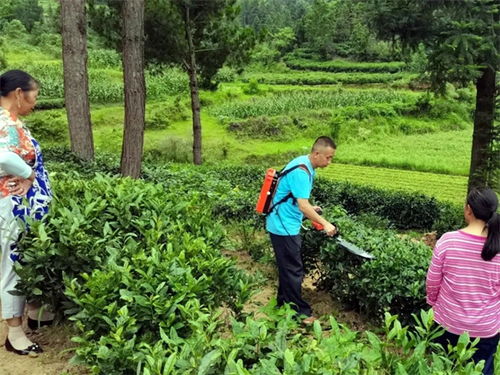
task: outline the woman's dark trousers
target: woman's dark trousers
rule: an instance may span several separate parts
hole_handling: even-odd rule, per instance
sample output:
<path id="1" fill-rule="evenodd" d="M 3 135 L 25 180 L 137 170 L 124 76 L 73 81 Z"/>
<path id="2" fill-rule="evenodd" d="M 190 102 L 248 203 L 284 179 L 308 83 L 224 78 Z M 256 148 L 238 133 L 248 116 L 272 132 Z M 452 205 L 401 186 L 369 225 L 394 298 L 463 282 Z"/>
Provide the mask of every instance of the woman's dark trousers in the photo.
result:
<path id="1" fill-rule="evenodd" d="M 488 338 L 481 338 L 476 347 L 476 351 L 472 358 L 476 363 L 481 360 L 485 360 L 485 365 L 483 369 L 483 375 L 494 375 L 494 358 L 499 342 L 500 337 L 500 333 L 495 336 Z M 455 347 L 457 343 L 460 336 L 446 331 L 443 335 L 435 339 L 435 342 L 439 343 L 445 348 L 447 348 L 448 343 Z M 471 343 L 475 338 L 470 337 Z"/>

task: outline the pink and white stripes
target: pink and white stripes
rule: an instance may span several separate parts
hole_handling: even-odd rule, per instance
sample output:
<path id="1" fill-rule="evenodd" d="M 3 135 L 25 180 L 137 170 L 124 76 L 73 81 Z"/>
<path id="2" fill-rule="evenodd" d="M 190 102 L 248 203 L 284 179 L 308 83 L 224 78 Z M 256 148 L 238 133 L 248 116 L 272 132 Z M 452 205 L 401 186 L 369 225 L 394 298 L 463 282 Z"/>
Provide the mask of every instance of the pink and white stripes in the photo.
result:
<path id="1" fill-rule="evenodd" d="M 471 337 L 481 337 L 485 338 L 495 336 L 500 330 L 500 255 L 495 256 L 491 261 L 484 261 L 481 257 L 481 252 L 486 238 L 459 231 L 445 233 L 437 243 L 434 249 L 432 260 L 427 275 L 427 303 L 433 307 L 436 322 L 452 333 L 457 334 L 468 332 Z"/>

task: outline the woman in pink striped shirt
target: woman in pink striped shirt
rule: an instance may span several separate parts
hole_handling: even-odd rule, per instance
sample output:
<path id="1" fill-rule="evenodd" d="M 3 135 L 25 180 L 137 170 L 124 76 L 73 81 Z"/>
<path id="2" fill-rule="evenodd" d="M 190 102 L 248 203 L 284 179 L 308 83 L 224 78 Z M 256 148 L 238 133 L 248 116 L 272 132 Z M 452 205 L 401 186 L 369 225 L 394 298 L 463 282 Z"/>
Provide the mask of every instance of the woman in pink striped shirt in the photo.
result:
<path id="1" fill-rule="evenodd" d="M 431 263 L 427 275 L 427 303 L 433 307 L 435 321 L 446 329 L 445 334 L 436 340 L 446 348 L 448 343 L 456 345 L 459 335 L 466 332 L 473 338 L 479 337 L 480 340 L 473 358 L 475 362 L 485 360 L 483 374 L 493 375 L 494 367 L 494 356 L 497 350 L 500 334 L 500 254 L 500 218 L 498 212 L 498 198 L 492 189 L 474 189 L 469 193 L 464 210 L 464 215 L 467 226 L 461 230 L 445 233 L 439 240 L 435 246 Z"/>

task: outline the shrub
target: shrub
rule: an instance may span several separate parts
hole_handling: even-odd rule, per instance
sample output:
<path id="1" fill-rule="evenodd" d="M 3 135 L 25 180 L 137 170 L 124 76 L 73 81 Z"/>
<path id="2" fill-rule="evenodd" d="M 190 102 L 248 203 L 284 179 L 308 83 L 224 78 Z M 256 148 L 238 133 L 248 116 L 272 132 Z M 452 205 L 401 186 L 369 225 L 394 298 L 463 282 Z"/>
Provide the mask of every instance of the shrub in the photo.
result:
<path id="1" fill-rule="evenodd" d="M 214 80 L 218 83 L 233 82 L 235 79 L 237 74 L 235 70 L 233 68 L 226 66 L 222 66 L 224 67 L 220 68 L 214 77 Z"/>
<path id="2" fill-rule="evenodd" d="M 177 256 L 184 252 L 192 268 L 189 272 L 207 286 L 207 282 L 214 281 L 206 295 L 205 304 L 219 303 L 225 301 L 233 306 L 232 297 L 224 298 L 222 294 L 234 296 L 221 280 L 229 273 L 235 272 L 226 261 L 215 264 L 203 263 L 203 258 L 191 257 L 189 253 L 206 254 L 206 259 L 216 257 L 223 240 L 223 233 L 220 225 L 212 220 L 210 207 L 205 206 L 196 198 L 196 193 L 186 194 L 180 200 L 175 191 L 166 195 L 163 186 L 125 179 L 120 180 L 99 176 L 93 179 L 79 180 L 78 174 L 74 173 L 65 177 L 61 174 L 53 181 L 56 197 L 51 206 L 51 210 L 45 221 L 32 223 L 31 231 L 23 241 L 23 258 L 27 263 L 17 271 L 23 279 L 18 288 L 29 298 L 36 298 L 49 303 L 58 311 L 63 305 L 68 315 L 78 311 L 78 301 L 69 302 L 65 294 L 63 276 L 70 280 L 76 278 L 75 286 L 80 283 L 84 274 L 98 273 L 107 265 L 126 266 L 125 262 L 143 262 L 145 258 L 158 256 L 171 257 L 170 265 L 166 260 L 163 265 L 153 262 L 156 267 L 166 267 L 172 271 L 175 261 L 180 268 L 183 260 Z M 165 246 L 170 250 L 154 255 L 154 249 L 158 251 Z M 209 277 L 209 269 L 201 268 L 208 267 L 217 273 Z M 226 270 L 215 271 L 219 266 Z"/>
<path id="3" fill-rule="evenodd" d="M 38 98 L 37 100 L 36 109 L 39 110 L 59 109 L 65 107 L 65 103 L 63 98 L 59 99 L 59 98 L 54 99 L 48 98 Z"/>
<path id="4" fill-rule="evenodd" d="M 338 300 L 358 309 L 371 319 L 381 319 L 385 311 L 399 315 L 403 320 L 408 321 L 412 313 L 426 306 L 425 299 L 425 278 L 432 250 L 422 243 L 417 243 L 397 237 L 395 232 L 389 230 L 372 229 L 344 216 L 339 216 L 337 212 L 333 212 L 334 216 L 326 216 L 339 227 L 343 238 L 372 253 L 377 259 L 368 261 L 353 255 L 339 247 L 334 240 L 325 237 L 321 232 L 307 232 L 304 236 L 302 248 L 306 258 L 306 264 L 314 263 L 318 268 L 320 275 L 319 286 L 323 289 L 327 290 Z"/>
<path id="5" fill-rule="evenodd" d="M 3 34 L 11 38 L 18 38 L 22 35 L 28 34 L 27 33 L 27 31 L 25 27 L 21 21 L 17 19 L 13 19 L 8 23 L 4 24 L 3 29 Z"/>
<path id="6" fill-rule="evenodd" d="M 329 204 L 342 205 L 350 214 L 371 213 L 389 220 L 397 229 L 413 229 L 436 230 L 440 233 L 454 229 L 462 224 L 463 218 L 459 208 L 449 203 L 438 202 L 435 198 L 430 198 L 422 194 L 385 191 L 380 189 L 352 184 L 347 182 L 337 182 L 333 183 L 325 179 L 319 178 L 315 183 L 313 194 L 318 202 L 325 205 Z"/>
<path id="7" fill-rule="evenodd" d="M 154 67 L 149 67 L 146 73 L 146 79 L 147 95 L 148 99 L 157 100 L 169 95 L 175 95 L 187 93 L 189 88 L 187 74 L 179 68 L 170 68 L 162 66 L 156 66 Z"/>
<path id="8" fill-rule="evenodd" d="M 310 70 L 336 72 L 352 72 L 395 73 L 403 70 L 405 66 L 405 62 L 356 62 L 341 60 L 319 61 L 310 60 L 302 58 L 296 58 L 291 55 L 284 59 L 286 63 L 290 68 L 300 70 Z"/>
<path id="9" fill-rule="evenodd" d="M 163 129 L 168 127 L 172 122 L 188 120 L 190 115 L 188 107 L 181 100 L 181 96 L 176 96 L 173 101 L 166 101 L 159 103 L 148 105 L 146 109 L 146 129 Z"/>
<path id="10" fill-rule="evenodd" d="M 260 83 L 271 84 L 302 85 L 309 85 L 342 84 L 360 84 L 383 83 L 393 82 L 403 79 L 409 80 L 417 76 L 405 73 L 355 73 L 357 74 L 342 72 L 338 73 L 318 72 L 301 72 L 277 73 L 254 73 L 246 74 L 243 79 L 244 82 L 255 80 Z"/>
<path id="11" fill-rule="evenodd" d="M 114 50 L 102 49 L 90 49 L 88 53 L 89 67 L 94 68 L 121 69 L 122 64 L 121 63 L 121 57 L 119 53 Z"/>
<path id="12" fill-rule="evenodd" d="M 151 161 L 153 160 L 157 162 L 160 160 L 170 162 L 188 163 L 192 162 L 192 143 L 181 137 L 173 136 L 167 136 L 158 142 L 156 146 L 148 151 L 145 156 L 145 161 Z"/>
<path id="13" fill-rule="evenodd" d="M 36 111 L 26 118 L 26 123 L 33 135 L 39 142 L 44 143 L 68 143 L 68 129 L 67 118 L 64 112 L 56 110 L 51 110 L 49 111 L 38 112 Z M 57 108 L 61 104 L 61 100 L 57 100 L 44 102 Z M 44 105 L 43 100 L 40 105 Z"/>
<path id="14" fill-rule="evenodd" d="M 243 92 L 248 95 L 258 95 L 261 91 L 259 87 L 258 82 L 257 80 L 250 80 L 248 84 L 248 85 L 243 88 Z"/>
<path id="15" fill-rule="evenodd" d="M 7 66 L 7 61 L 5 56 L 4 49 L 5 39 L 1 37 L 0 38 L 0 70 L 2 70 L 6 68 Z"/>

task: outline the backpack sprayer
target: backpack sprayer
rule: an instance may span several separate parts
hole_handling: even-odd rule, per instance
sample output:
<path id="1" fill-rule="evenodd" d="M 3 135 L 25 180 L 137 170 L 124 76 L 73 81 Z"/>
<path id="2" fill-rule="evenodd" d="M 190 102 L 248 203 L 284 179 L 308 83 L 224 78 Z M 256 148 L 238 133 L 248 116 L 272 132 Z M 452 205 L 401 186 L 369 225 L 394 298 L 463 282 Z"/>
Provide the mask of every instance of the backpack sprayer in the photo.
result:
<path id="1" fill-rule="evenodd" d="M 279 171 L 275 169 L 269 168 L 266 173 L 261 189 L 256 206 L 256 211 L 261 214 L 266 215 L 270 214 L 275 207 L 283 203 L 289 199 L 294 199 L 293 195 L 290 193 L 280 200 L 273 204 L 273 199 L 276 192 L 279 180 L 297 168 L 304 170 L 311 177 L 311 173 L 305 164 L 299 164 L 287 169 L 283 169 Z"/>
<path id="2" fill-rule="evenodd" d="M 333 237 L 336 241 L 339 246 L 351 253 L 357 256 L 367 259 L 375 259 L 374 255 L 368 252 L 345 240 L 340 236 L 338 231 Z M 312 221 L 312 225 L 316 230 L 321 231 L 325 228 L 322 224 Z M 316 210 L 321 216 L 322 210 Z M 304 229 L 308 230 L 307 228 Z"/>

